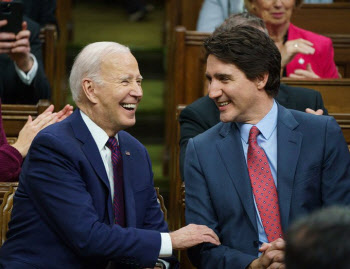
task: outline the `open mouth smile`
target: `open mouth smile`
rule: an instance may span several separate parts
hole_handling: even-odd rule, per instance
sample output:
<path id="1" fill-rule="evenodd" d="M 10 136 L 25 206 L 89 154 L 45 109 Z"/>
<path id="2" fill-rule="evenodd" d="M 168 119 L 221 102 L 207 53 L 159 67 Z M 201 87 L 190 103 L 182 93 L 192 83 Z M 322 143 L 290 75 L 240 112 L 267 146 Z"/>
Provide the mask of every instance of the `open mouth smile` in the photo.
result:
<path id="1" fill-rule="evenodd" d="M 231 103 L 231 101 L 227 101 L 223 102 L 217 102 L 217 105 L 220 107 L 222 107 L 227 105 Z"/>
<path id="2" fill-rule="evenodd" d="M 128 103 L 122 103 L 121 106 L 125 109 L 131 111 L 136 109 L 136 104 Z"/>

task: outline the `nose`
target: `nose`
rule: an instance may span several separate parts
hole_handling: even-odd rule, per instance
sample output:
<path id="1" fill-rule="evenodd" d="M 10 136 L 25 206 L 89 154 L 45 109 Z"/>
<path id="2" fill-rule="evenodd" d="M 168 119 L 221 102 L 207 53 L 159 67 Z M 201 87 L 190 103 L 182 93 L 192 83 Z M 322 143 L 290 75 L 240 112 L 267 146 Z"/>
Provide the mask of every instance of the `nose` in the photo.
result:
<path id="1" fill-rule="evenodd" d="M 274 6 L 277 7 L 281 7 L 282 5 L 282 1 L 284 0 L 275 0 L 274 2 Z"/>
<path id="2" fill-rule="evenodd" d="M 208 87 L 208 90 L 209 96 L 211 99 L 215 99 L 221 96 L 222 94 L 222 89 L 219 82 L 217 82 L 214 80 L 212 80 Z"/>
<path id="3" fill-rule="evenodd" d="M 142 98 L 143 94 L 143 91 L 141 85 L 139 85 L 136 81 L 133 86 L 133 88 L 130 93 L 131 96 L 139 98 Z"/>

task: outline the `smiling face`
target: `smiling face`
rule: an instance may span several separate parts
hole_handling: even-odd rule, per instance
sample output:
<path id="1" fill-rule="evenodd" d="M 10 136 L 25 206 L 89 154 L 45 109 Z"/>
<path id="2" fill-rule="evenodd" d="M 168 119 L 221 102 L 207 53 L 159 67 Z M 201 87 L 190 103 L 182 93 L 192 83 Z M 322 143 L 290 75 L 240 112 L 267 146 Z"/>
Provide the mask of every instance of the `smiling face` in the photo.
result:
<path id="1" fill-rule="evenodd" d="M 209 55 L 207 61 L 206 77 L 207 77 L 209 83 L 208 88 L 210 98 L 214 100 L 220 111 L 220 120 L 223 122 L 241 122 L 255 124 L 269 111 L 270 107 L 266 101 L 271 100 L 267 95 L 263 88 L 265 85 L 266 81 L 260 81 L 257 79 L 253 81 L 247 79 L 246 75 L 233 64 L 229 64 L 222 61 L 212 55 Z"/>
<path id="2" fill-rule="evenodd" d="M 100 127 L 104 129 L 110 136 L 123 129 L 133 126 L 136 121 L 135 115 L 137 107 L 143 95 L 141 85 L 142 77 L 139 71 L 138 64 L 134 56 L 129 52 L 127 53 L 116 53 L 106 56 L 101 65 L 100 75 L 103 82 L 102 85 L 95 84 L 96 108 L 96 117 L 99 122 Z"/>
<path id="3" fill-rule="evenodd" d="M 295 4 L 295 0 L 253 0 L 252 5 L 252 12 L 257 16 L 263 19 L 266 25 L 276 25 L 289 24 Z"/>

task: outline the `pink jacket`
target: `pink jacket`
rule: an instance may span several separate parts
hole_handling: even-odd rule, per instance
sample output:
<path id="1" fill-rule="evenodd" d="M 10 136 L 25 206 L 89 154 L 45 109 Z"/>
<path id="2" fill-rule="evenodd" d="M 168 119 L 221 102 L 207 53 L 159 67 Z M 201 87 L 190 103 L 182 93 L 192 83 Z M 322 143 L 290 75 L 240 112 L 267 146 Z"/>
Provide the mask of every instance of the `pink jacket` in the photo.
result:
<path id="1" fill-rule="evenodd" d="M 0 102 L 0 181 L 18 181 L 18 177 L 20 173 L 23 160 L 23 159 L 20 153 L 13 147 L 8 144 L 6 138 L 5 133 L 3 129 L 2 123 L 1 108 L 1 100 Z"/>
<path id="2" fill-rule="evenodd" d="M 288 31 L 288 40 L 292 40 L 296 39 L 301 38 L 305 39 L 313 43 L 316 52 L 312 55 L 297 54 L 294 58 L 286 67 L 287 77 L 297 69 L 306 69 L 307 64 L 310 63 L 313 70 L 316 74 L 322 78 L 338 78 L 338 72 L 334 60 L 334 51 L 331 39 L 327 37 L 305 30 L 297 27 L 292 24 L 290 24 Z"/>

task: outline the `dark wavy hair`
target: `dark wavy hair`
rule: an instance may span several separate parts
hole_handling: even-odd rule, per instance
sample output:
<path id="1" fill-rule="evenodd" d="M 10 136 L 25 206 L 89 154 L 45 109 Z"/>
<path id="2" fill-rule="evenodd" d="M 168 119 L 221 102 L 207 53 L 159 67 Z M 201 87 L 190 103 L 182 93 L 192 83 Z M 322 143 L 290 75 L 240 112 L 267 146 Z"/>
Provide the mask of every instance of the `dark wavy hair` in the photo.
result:
<path id="1" fill-rule="evenodd" d="M 204 41 L 204 46 L 206 50 L 207 56 L 212 55 L 226 63 L 233 64 L 244 73 L 249 80 L 253 81 L 261 78 L 266 74 L 268 74 L 268 80 L 265 87 L 265 90 L 269 96 L 275 97 L 277 95 L 280 84 L 281 54 L 270 37 L 262 31 L 254 27 L 247 25 L 238 25 L 230 29 L 230 31 L 219 31 L 213 34 Z"/>

